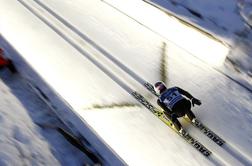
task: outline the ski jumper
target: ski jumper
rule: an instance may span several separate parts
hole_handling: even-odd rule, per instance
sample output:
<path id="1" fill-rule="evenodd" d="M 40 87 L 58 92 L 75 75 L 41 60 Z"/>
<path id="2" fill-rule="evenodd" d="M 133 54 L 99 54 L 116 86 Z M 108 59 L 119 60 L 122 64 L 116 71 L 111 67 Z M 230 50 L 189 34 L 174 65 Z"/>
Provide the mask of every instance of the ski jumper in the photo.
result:
<path id="1" fill-rule="evenodd" d="M 194 119 L 196 117 L 195 116 L 191 110 L 191 102 L 188 100 L 189 99 L 193 99 L 193 97 L 191 94 L 184 90 L 178 87 L 173 87 L 164 91 L 159 97 L 157 101 L 158 105 L 163 109 L 165 114 L 173 123 L 175 127 L 178 131 L 181 129 L 181 125 L 179 121 L 178 122 L 178 118 L 187 115 L 190 120 Z M 184 97 L 187 97 L 187 99 Z"/>

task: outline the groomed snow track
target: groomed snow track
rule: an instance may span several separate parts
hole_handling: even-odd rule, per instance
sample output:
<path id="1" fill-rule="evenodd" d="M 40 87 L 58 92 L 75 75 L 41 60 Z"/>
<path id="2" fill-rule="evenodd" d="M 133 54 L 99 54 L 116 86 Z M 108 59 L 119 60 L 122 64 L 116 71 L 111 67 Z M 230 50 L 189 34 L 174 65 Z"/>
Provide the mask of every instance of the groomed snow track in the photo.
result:
<path id="1" fill-rule="evenodd" d="M 119 85 L 123 89 L 130 94 L 136 90 L 130 86 L 130 82 L 135 81 L 146 87 L 148 82 L 137 74 L 132 68 L 127 67 L 124 63 L 117 59 L 93 40 L 75 26 L 70 23 L 63 17 L 58 14 L 44 3 L 38 0 L 16 0 L 25 8 L 55 32 L 61 38 L 66 42 L 107 76 Z M 5 40 L 4 47 L 9 50 L 13 50 L 8 54 L 19 63 L 15 63 L 22 74 L 34 87 L 39 87 L 39 88 L 47 102 L 56 113 L 65 123 L 69 127 L 73 130 L 72 132 L 81 140 L 86 144 L 88 139 L 90 148 L 97 156 L 104 165 L 122 165 L 129 164 L 124 159 L 124 157 L 117 154 L 114 150 L 93 128 L 89 123 L 85 121 L 85 118 L 81 117 L 63 96 L 57 92 L 55 90 L 52 85 L 48 84 L 40 74 L 39 71 L 30 66 L 30 62 L 22 57 L 22 54 L 15 50 L 14 46 L 10 43 L 8 38 L 5 38 L 3 33 L 2 39 Z M 244 154 L 238 151 L 233 147 L 227 143 L 227 146 L 225 154 L 221 154 L 224 150 L 215 146 L 213 155 L 209 159 L 210 162 L 215 165 L 225 165 L 231 163 L 237 165 L 250 165 L 251 163 L 250 159 Z M 128 82 L 124 82 L 126 80 L 131 80 Z M 225 159 L 229 158 L 229 160 Z"/>

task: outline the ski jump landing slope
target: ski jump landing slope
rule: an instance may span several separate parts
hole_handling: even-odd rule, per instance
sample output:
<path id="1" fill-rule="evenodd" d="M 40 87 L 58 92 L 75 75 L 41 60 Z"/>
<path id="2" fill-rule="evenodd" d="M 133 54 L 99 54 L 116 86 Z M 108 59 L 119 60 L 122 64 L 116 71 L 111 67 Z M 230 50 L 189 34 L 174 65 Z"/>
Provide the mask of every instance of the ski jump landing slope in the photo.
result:
<path id="1" fill-rule="evenodd" d="M 143 12 L 156 14 L 166 26 L 169 20 L 170 24 L 178 26 L 172 34 L 185 32 L 186 38 L 174 41 L 163 30 L 159 31 L 133 13 L 120 12 L 103 1 L 98 0 L 52 1 L 46 0 L 42 1 L 34 0 L 0 0 L 0 29 L 1 37 L 6 41 L 0 44 L 8 50 L 7 54 L 13 59 L 19 70 L 31 83 L 42 91 L 60 118 L 79 135 L 86 138 L 99 154 L 107 165 L 245 165 L 251 165 L 252 148 L 251 133 L 252 112 L 251 94 L 245 89 L 212 68 L 212 63 L 202 57 L 198 57 L 199 53 L 195 46 L 199 40 L 201 44 L 200 50 L 204 45 L 204 53 L 209 55 L 214 54 L 219 57 L 218 66 L 229 52 L 224 46 L 196 31 L 183 25 L 154 8 L 149 6 L 141 1 L 134 1 Z M 203 144 L 213 152 L 212 158 L 208 160 L 183 140 L 167 126 L 146 109 L 138 104 L 127 91 L 128 86 L 137 91 L 154 103 L 156 99 L 148 92 L 132 77 L 128 74 L 130 71 L 124 70 L 113 63 L 104 56 L 107 53 L 116 58 L 137 75 L 151 83 L 161 79 L 165 81 L 170 86 L 179 86 L 189 91 L 196 97 L 202 100 L 203 105 L 193 109 L 197 117 L 228 142 L 226 149 L 220 148 L 190 125 L 182 121 L 185 128 Z"/>

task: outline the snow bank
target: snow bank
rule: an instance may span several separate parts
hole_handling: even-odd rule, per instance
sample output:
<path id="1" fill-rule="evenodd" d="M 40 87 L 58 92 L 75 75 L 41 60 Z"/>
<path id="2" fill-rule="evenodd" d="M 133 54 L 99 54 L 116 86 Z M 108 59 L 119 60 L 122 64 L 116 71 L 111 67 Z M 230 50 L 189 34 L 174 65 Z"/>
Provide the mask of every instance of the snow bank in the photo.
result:
<path id="1" fill-rule="evenodd" d="M 51 147 L 43 137 L 40 132 L 40 129 L 34 124 L 27 111 L 26 105 L 15 96 L 9 87 L 1 80 L 0 83 L 0 91 L 1 95 L 0 102 L 0 130 L 1 134 L 0 139 L 0 146 L 1 150 L 0 155 L 0 165 L 4 166 L 11 165 L 60 165 L 60 163 L 53 154 Z M 5 73 L 1 72 L 1 77 L 12 77 L 11 73 Z M 24 93 L 21 90 L 20 93 Z M 28 97 L 27 100 L 31 100 Z"/>
<path id="2" fill-rule="evenodd" d="M 250 16 L 252 11 L 251 4 L 252 4 L 251 0 L 228 0 L 230 1 L 222 0 L 208 0 L 204 1 L 196 0 L 181 0 L 177 1 L 173 0 L 145 0 L 150 3 L 166 12 L 170 13 L 185 21 L 190 24 L 195 26 L 202 30 L 211 34 L 225 43 L 229 44 L 229 52 L 226 59 L 226 66 L 217 66 L 219 70 L 220 70 L 234 79 L 240 80 L 238 81 L 242 84 L 250 89 L 252 85 L 251 80 L 251 48 L 250 50 L 252 36 L 251 27 L 249 27 L 251 20 Z"/>
<path id="3" fill-rule="evenodd" d="M 240 0 L 238 4 L 240 12 L 241 15 L 247 24 L 252 27 L 252 1 L 250 0 L 244 1 L 246 0 Z"/>
<path id="4" fill-rule="evenodd" d="M 252 64 L 251 66 L 252 58 L 252 45 L 251 41 L 250 41 L 246 39 L 240 39 L 242 40 L 237 40 L 233 47 L 232 48 L 229 53 L 228 59 L 232 64 L 235 69 L 237 69 L 238 72 L 246 73 L 247 74 L 251 77 L 252 75 Z"/>

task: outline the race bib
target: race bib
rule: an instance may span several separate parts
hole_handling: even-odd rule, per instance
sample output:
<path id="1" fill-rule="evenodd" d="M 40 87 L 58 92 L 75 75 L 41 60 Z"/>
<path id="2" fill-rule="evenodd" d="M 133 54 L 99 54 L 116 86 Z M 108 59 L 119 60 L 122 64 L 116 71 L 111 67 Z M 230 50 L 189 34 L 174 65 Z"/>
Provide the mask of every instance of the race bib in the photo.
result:
<path id="1" fill-rule="evenodd" d="M 176 103 L 182 99 L 183 99 L 182 95 L 177 91 L 179 90 L 173 89 L 169 91 L 168 91 L 164 94 L 162 95 L 161 99 L 166 106 L 170 109 L 172 109 L 172 108 Z"/>

